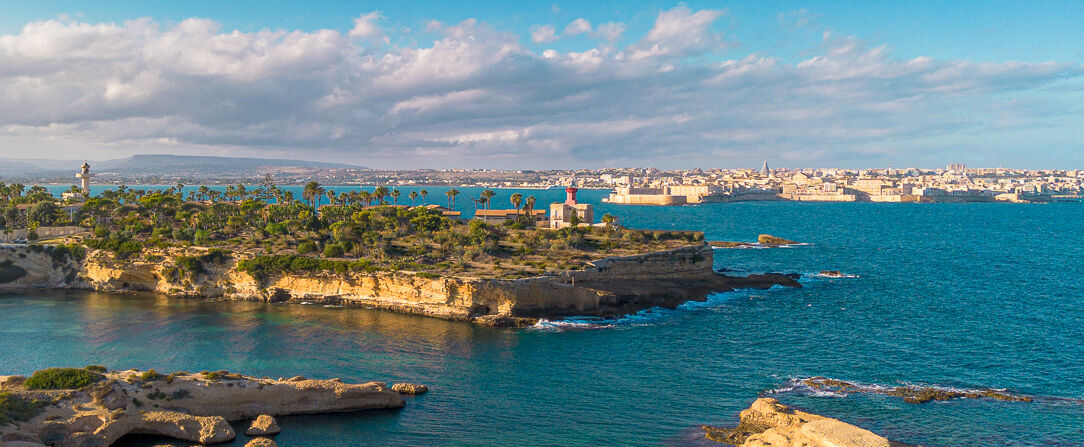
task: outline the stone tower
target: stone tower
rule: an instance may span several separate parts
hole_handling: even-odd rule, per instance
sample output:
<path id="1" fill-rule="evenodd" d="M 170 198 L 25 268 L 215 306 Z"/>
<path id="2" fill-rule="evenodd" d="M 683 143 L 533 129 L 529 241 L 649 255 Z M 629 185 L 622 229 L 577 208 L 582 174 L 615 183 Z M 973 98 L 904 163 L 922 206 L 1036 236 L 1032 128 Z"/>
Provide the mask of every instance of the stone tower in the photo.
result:
<path id="1" fill-rule="evenodd" d="M 768 177 L 772 174 L 769 168 L 766 160 L 765 159 L 761 170 L 760 173 L 763 177 Z"/>

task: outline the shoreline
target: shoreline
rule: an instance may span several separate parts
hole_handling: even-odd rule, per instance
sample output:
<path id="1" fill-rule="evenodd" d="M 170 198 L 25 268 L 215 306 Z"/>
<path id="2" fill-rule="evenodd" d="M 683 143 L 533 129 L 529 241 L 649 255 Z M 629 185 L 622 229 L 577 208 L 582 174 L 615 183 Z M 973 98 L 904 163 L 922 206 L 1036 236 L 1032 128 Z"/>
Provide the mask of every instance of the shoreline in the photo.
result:
<path id="1" fill-rule="evenodd" d="M 89 251 L 84 260 L 58 259 L 44 248 L 0 247 L 0 260 L 9 279 L 0 285 L 0 290 L 86 290 L 104 292 L 152 292 L 171 297 L 301 304 L 306 303 L 354 308 L 363 307 L 498 327 L 522 327 L 534 325 L 540 319 L 556 320 L 576 316 L 616 317 L 655 307 L 673 308 L 689 301 L 704 301 L 709 294 L 747 288 L 766 289 L 776 285 L 802 287 L 793 275 L 769 273 L 741 277 L 724 275 L 713 271 L 713 248 L 706 243 L 630 256 L 601 258 L 588 263 L 587 268 L 528 278 L 494 279 L 466 276 L 433 276 L 404 272 L 334 272 L 326 271 L 280 274 L 258 280 L 236 268 L 240 259 L 228 259 L 195 275 L 177 276 L 172 260 L 201 250 L 166 250 L 150 256 L 158 261 L 124 260 L 100 250 Z"/>

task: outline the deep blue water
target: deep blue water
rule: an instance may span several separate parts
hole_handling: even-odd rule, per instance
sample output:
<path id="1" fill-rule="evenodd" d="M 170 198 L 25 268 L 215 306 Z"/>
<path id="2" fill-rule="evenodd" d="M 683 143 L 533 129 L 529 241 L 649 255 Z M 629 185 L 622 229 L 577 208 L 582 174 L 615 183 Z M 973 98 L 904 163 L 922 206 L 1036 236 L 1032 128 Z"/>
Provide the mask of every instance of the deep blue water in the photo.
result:
<path id="1" fill-rule="evenodd" d="M 870 384 L 918 383 L 966 388 L 995 387 L 1038 397 L 1032 403 L 962 400 L 913 405 L 888 396 L 823 396 L 794 390 L 772 394 L 783 402 L 860 425 L 893 439 L 930 446 L 981 445 L 1084 445 L 1084 246 L 1084 205 L 799 203 L 727 203 L 673 208 L 600 206 L 596 213 L 612 212 L 631 227 L 698 229 L 714 240 L 755 240 L 757 233 L 768 233 L 813 244 L 788 248 L 716 250 L 716 266 L 745 272 L 841 270 L 858 278 L 810 278 L 803 288 L 721 294 L 707 302 L 647 313 L 606 325 L 505 330 L 376 311 L 80 293 L 41 293 L 0 295 L 0 372 L 24 374 L 46 366 L 100 364 L 167 371 L 224 369 L 271 377 L 300 375 L 351 380 L 415 381 L 430 385 L 431 393 L 411 399 L 403 411 L 282 418 L 281 446 L 376 445 L 698 445 L 699 424 L 728 424 L 759 395 L 784 387 L 790 379 L 818 375 Z M 587 191 L 581 195 L 596 202 L 604 192 Z"/>

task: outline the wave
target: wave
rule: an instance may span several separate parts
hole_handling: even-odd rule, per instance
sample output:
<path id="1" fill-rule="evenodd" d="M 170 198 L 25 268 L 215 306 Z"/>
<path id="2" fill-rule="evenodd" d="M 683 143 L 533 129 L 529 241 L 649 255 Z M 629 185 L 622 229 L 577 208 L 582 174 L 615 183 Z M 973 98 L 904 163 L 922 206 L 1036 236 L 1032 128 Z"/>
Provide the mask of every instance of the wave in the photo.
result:
<path id="1" fill-rule="evenodd" d="M 874 394 L 899 397 L 906 402 L 917 404 L 933 401 L 940 401 L 960 399 L 986 399 L 1010 402 L 1042 402 L 1084 405 L 1084 399 L 1049 396 L 1035 396 L 1013 392 L 1005 388 L 963 387 L 935 384 L 914 383 L 902 381 L 897 385 L 872 384 L 840 380 L 817 376 L 819 377 L 791 378 L 778 387 L 764 391 L 763 395 L 793 394 L 811 397 L 838 398 L 846 397 L 850 394 Z"/>
<path id="2" fill-rule="evenodd" d="M 768 245 L 761 244 L 757 242 L 751 242 L 749 243 L 739 243 L 739 245 L 729 246 L 712 246 L 713 249 L 718 250 L 753 249 L 789 248 L 808 246 L 813 246 L 813 243 L 796 243 L 790 244 Z"/>

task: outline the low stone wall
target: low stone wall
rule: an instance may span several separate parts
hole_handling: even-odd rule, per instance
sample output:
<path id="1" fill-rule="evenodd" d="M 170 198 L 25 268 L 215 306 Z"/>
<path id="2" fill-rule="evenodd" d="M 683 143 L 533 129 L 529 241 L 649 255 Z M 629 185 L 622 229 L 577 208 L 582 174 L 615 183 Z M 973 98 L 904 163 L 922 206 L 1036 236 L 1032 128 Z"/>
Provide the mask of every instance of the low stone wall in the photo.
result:
<path id="1" fill-rule="evenodd" d="M 47 239 L 70 236 L 87 233 L 88 229 L 77 226 L 57 226 L 55 227 L 39 227 L 36 231 L 40 239 Z M 6 231 L 0 232 L 0 243 L 11 243 L 20 239 L 26 239 L 27 229 L 11 229 L 10 232 Z"/>

